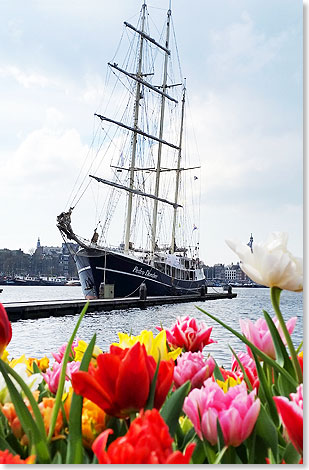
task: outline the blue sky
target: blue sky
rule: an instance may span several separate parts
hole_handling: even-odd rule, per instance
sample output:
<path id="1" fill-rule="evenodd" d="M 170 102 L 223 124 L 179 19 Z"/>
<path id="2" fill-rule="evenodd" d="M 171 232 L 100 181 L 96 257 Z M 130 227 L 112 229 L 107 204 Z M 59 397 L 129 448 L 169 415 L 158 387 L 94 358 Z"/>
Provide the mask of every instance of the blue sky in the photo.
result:
<path id="1" fill-rule="evenodd" d="M 171 3 L 183 73 L 187 79 L 190 103 L 203 171 L 200 231 L 201 258 L 208 264 L 236 262 L 236 257 L 225 244 L 225 239 L 248 240 L 252 231 L 255 240 L 264 240 L 270 231 L 285 231 L 289 233 L 289 248 L 295 255 L 302 256 L 302 172 L 302 99 L 302 25 L 303 3 L 298 0 L 175 0 Z M 106 72 L 106 63 L 112 59 L 122 32 L 123 21 L 135 22 L 142 3 L 136 0 L 119 0 L 115 2 L 104 0 L 52 0 L 20 2 L 16 0 L 1 0 L 0 61 L 0 214 L 1 218 L 0 247 L 27 251 L 34 247 L 39 235 L 43 245 L 60 245 L 61 239 L 55 224 L 56 215 L 63 210 L 92 137 L 93 117 Z M 150 14 L 164 17 L 167 0 L 148 0 Z"/>

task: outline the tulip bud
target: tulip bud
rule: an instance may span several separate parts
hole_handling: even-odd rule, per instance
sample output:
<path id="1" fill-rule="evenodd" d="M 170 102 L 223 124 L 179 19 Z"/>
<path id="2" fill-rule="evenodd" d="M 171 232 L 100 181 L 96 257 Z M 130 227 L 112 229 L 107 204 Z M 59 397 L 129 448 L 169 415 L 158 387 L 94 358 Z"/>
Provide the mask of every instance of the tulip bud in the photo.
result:
<path id="1" fill-rule="evenodd" d="M 11 324 L 8 318 L 7 313 L 5 309 L 1 303 L 0 304 L 0 357 L 1 357 L 6 347 L 9 343 L 11 341 L 12 335 L 12 331 Z"/>

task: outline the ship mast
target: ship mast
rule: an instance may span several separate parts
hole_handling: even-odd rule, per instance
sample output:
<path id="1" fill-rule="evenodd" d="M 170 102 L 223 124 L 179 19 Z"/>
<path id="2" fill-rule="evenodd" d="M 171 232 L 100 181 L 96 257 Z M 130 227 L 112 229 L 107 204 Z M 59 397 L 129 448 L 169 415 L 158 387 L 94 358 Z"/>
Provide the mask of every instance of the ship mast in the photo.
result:
<path id="1" fill-rule="evenodd" d="M 171 9 L 169 9 L 167 13 L 167 20 L 166 39 L 165 48 L 166 48 L 164 65 L 162 90 L 165 94 L 167 86 L 167 72 L 169 53 L 169 43 L 170 25 Z M 161 166 L 162 144 L 163 143 L 159 142 L 156 173 L 155 191 L 154 195 L 158 198 L 159 192 L 160 178 Z M 156 244 L 157 219 L 158 211 L 158 200 L 155 200 L 153 210 L 152 233 L 152 252 L 156 251 L 155 250 Z M 164 117 L 165 107 L 165 97 L 163 93 L 161 100 L 160 128 L 159 129 L 159 139 L 162 140 L 163 134 Z"/>
<path id="2" fill-rule="evenodd" d="M 175 195 L 175 202 L 173 218 L 172 233 L 171 249 L 171 253 L 174 253 L 176 245 L 175 240 L 176 225 L 177 217 L 177 208 L 179 192 L 180 178 L 181 169 L 180 168 L 182 153 L 181 154 L 182 145 L 183 127 L 184 119 L 185 99 L 185 95 L 186 89 L 184 84 L 182 103 L 181 118 L 180 132 L 179 141 L 179 145 L 178 158 L 176 174 Z"/>
<path id="3" fill-rule="evenodd" d="M 135 100 L 134 123 L 134 130 L 132 146 L 132 153 L 130 170 L 129 181 L 129 188 L 133 190 L 134 184 L 134 174 L 136 154 L 137 144 L 137 135 L 139 111 L 139 104 L 141 97 L 141 82 L 137 81 Z M 132 210 L 133 194 L 131 191 L 128 196 L 127 214 L 126 221 L 125 241 L 124 252 L 127 254 L 129 250 L 130 232 L 131 228 Z M 144 39 L 145 41 L 144 34 L 140 34 L 140 43 L 138 65 L 137 73 L 137 77 L 142 78 L 142 62 Z M 146 2 L 142 6 L 142 13 L 141 32 L 144 33 L 145 24 L 146 8 Z"/>

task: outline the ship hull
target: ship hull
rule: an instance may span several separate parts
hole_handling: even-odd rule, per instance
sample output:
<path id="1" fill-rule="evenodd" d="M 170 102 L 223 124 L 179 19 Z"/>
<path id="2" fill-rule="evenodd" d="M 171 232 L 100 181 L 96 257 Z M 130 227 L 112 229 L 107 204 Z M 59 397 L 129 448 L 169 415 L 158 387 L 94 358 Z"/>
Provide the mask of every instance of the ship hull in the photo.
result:
<path id="1" fill-rule="evenodd" d="M 205 279 L 195 280 L 182 280 L 173 278 L 153 267 L 124 254 L 107 251 L 94 249 L 81 249 L 75 255 L 75 260 L 81 284 L 86 299 L 94 299 L 100 297 L 100 286 L 105 285 L 112 285 L 114 290 L 114 297 L 117 298 L 133 296 L 139 296 L 139 290 L 141 283 L 145 283 L 147 291 L 147 296 L 185 295 L 197 293 L 202 286 L 205 286 Z"/>

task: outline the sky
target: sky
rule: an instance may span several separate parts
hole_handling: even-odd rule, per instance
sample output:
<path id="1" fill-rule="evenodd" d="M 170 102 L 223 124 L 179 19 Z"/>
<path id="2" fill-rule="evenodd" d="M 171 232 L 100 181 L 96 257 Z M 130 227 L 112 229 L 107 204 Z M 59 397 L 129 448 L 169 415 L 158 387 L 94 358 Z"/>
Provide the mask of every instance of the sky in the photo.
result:
<path id="1" fill-rule="evenodd" d="M 197 143 L 202 166 L 202 183 L 200 233 L 200 257 L 207 264 L 238 262 L 237 257 L 226 245 L 225 239 L 237 239 L 247 243 L 252 232 L 255 241 L 262 241 L 273 231 L 288 232 L 289 238 L 288 249 L 297 256 L 302 256 L 303 242 L 303 2 L 297 0 L 172 0 L 172 10 L 182 68 L 186 77 Z M 113 57 L 119 41 L 124 20 L 134 24 L 141 6 L 140 0 L 51 0 L 22 2 L 15 0 L 0 0 L 1 18 L 0 41 L 0 146 L 0 248 L 30 250 L 35 247 L 38 237 L 44 246 L 58 246 L 63 242 L 56 226 L 56 217 L 64 208 L 92 139 L 93 121 L 104 81 L 107 64 Z M 148 0 L 148 8 L 164 18 L 168 0 Z"/>

